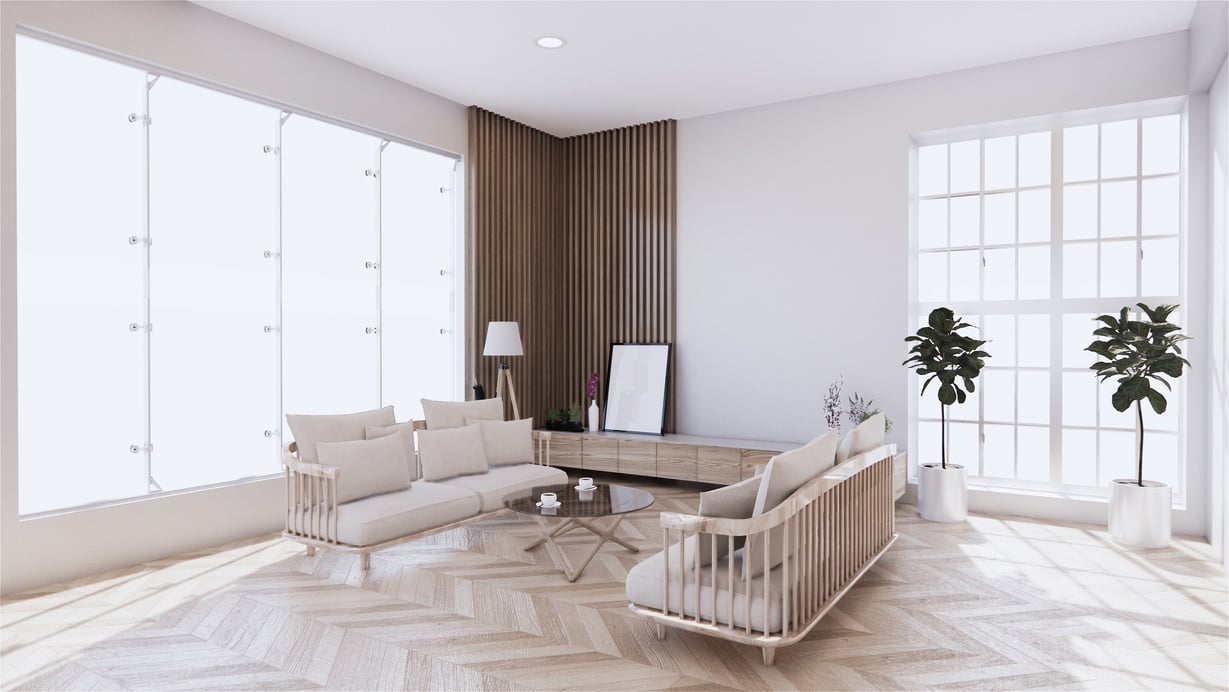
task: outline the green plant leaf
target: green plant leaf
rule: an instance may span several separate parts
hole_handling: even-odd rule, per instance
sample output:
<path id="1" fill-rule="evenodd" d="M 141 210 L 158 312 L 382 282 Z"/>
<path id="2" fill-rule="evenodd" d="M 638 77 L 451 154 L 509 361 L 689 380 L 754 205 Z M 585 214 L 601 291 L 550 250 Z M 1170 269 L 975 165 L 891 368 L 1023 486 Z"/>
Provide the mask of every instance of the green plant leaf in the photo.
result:
<path id="1" fill-rule="evenodd" d="M 1163 394 L 1153 389 L 1149 389 L 1146 396 L 1154 411 L 1158 414 L 1164 414 L 1167 408 L 1167 401 Z"/>
<path id="2" fill-rule="evenodd" d="M 938 398 L 941 404 L 946 405 L 950 405 L 956 402 L 957 396 L 957 391 L 954 385 L 945 382 L 938 390 Z"/>

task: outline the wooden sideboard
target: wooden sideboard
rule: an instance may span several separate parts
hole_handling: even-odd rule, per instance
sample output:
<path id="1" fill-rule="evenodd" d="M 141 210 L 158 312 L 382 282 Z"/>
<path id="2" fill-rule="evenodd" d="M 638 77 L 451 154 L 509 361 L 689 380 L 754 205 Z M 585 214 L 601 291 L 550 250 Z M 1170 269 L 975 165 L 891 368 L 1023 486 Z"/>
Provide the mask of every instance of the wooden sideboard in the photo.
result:
<path id="1" fill-rule="evenodd" d="M 792 443 L 716 438 L 674 434 L 651 436 L 612 432 L 578 433 L 552 431 L 545 453 L 549 455 L 547 463 L 554 466 L 584 470 L 674 479 L 721 485 L 732 484 L 760 473 L 773 456 L 801 445 Z M 901 452 L 894 459 L 895 496 L 898 500 L 905 490 L 906 454 Z"/>

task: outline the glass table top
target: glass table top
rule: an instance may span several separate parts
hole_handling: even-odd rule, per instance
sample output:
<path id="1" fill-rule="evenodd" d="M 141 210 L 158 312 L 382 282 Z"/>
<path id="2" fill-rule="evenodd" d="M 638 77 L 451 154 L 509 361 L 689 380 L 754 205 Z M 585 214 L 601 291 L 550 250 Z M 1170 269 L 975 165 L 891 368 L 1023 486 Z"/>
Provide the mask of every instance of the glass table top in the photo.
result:
<path id="1" fill-rule="evenodd" d="M 603 517 L 639 511 L 652 505 L 655 497 L 649 492 L 625 486 L 601 483 L 595 485 L 592 491 L 579 491 L 573 484 L 535 487 L 524 496 L 504 501 L 505 507 L 519 513 L 543 516 L 566 517 Z M 539 497 L 544 492 L 555 492 L 558 498 L 559 505 L 553 509 L 538 507 Z"/>

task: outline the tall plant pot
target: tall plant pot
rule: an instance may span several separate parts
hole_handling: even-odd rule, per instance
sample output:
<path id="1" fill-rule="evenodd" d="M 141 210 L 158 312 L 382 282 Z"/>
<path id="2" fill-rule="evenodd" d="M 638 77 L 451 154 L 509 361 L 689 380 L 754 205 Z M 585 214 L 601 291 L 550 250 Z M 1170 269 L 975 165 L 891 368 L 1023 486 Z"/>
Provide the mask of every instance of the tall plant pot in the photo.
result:
<path id="1" fill-rule="evenodd" d="M 1129 546 L 1149 548 L 1165 547 L 1170 543 L 1172 535 L 1171 524 L 1172 490 L 1168 484 L 1145 480 L 1142 487 L 1133 479 L 1115 479 L 1111 485 L 1108 524 L 1110 535 L 1117 543 Z"/>
<path id="2" fill-rule="evenodd" d="M 945 470 L 940 463 L 926 463 L 919 466 L 918 506 L 920 515 L 925 519 L 938 522 L 956 522 L 965 521 L 967 517 L 967 469 L 962 466 L 949 463 Z"/>

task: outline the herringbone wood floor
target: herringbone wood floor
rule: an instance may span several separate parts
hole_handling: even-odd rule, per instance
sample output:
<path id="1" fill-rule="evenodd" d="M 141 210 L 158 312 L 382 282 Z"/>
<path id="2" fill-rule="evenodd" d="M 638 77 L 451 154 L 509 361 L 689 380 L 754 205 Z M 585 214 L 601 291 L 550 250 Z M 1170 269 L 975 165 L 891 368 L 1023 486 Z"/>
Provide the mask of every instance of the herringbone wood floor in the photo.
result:
<path id="1" fill-rule="evenodd" d="M 360 572 L 357 557 L 323 553 L 308 559 L 299 546 L 270 536 L 26 593 L 0 602 L 0 684 L 6 689 L 557 689 L 702 689 L 1143 688 L 1229 688 L 1226 574 L 1203 541 L 1180 540 L 1164 550 L 1128 550 L 1113 545 L 1102 528 L 982 515 L 955 526 L 923 522 L 910 505 L 897 508 L 899 541 L 805 641 L 778 652 L 776 667 L 761 666 L 759 650 L 675 631 L 663 642 L 626 608 L 622 579 L 629 567 L 659 549 L 658 511 L 694 509 L 697 487 L 643 484 L 658 496 L 656 505 L 627 519 L 619 530 L 643 549 L 635 555 L 609 543 L 575 584 L 566 583 L 542 550 L 526 554 L 520 547 L 537 535 L 534 523 L 512 516 L 377 553 L 368 574 Z M 567 538 L 580 550 L 585 537 Z"/>

